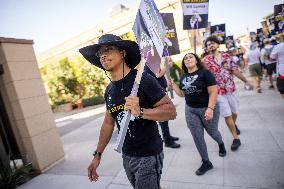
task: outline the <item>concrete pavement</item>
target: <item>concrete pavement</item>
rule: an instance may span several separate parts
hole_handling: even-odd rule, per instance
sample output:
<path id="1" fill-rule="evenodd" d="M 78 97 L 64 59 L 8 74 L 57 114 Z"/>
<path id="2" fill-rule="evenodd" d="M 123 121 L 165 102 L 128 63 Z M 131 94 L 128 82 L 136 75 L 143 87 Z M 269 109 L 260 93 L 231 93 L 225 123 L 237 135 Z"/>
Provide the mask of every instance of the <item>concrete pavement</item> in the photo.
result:
<path id="1" fill-rule="evenodd" d="M 232 139 L 223 119 L 219 120 L 219 129 L 222 133 L 227 151 L 227 156 L 223 158 L 218 156 L 218 145 L 206 134 L 207 147 L 209 152 L 209 156 L 214 166 L 214 168 L 202 176 L 196 176 L 195 171 L 201 164 L 201 160 L 192 139 L 190 132 L 186 126 L 184 112 L 184 99 L 175 97 L 174 101 L 177 107 L 178 116 L 176 120 L 170 122 L 170 128 L 172 135 L 180 137 L 181 149 L 175 149 L 164 148 L 165 158 L 162 179 L 162 185 L 164 189 L 234 189 L 255 188 L 284 189 L 284 101 L 276 90 L 268 90 L 268 85 L 264 82 L 263 89 L 263 93 L 258 94 L 254 91 L 246 91 L 242 89 L 242 84 L 237 81 L 241 105 L 240 112 L 237 123 L 241 131 L 240 138 L 243 144 L 236 153 L 230 150 Z M 62 139 L 66 155 L 64 160 L 49 170 L 19 187 L 21 189 L 56 189 L 60 188 L 73 189 L 89 188 L 102 189 L 132 189 L 123 170 L 121 155 L 114 151 L 114 145 L 116 138 L 116 131 L 103 156 L 99 170 L 100 178 L 97 183 L 90 183 L 87 177 L 87 168 L 98 140 L 99 132 L 103 117 L 99 116 L 98 118 L 89 120 L 83 123 L 78 122 L 79 126 L 75 127 L 67 132 L 62 132 Z M 72 116 L 68 118 L 58 118 L 56 122 L 59 128 L 75 122 Z M 91 112 L 87 112 L 85 116 Z"/>

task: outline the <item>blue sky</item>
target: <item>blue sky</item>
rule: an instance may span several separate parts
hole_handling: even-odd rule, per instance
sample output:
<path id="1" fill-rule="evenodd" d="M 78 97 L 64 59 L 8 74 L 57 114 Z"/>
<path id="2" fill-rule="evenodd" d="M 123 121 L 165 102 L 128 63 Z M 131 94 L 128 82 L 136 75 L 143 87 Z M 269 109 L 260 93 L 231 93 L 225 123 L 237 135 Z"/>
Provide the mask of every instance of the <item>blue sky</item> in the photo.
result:
<path id="1" fill-rule="evenodd" d="M 140 0 L 59 0 L 0 0 L 0 37 L 7 37 L 31 39 L 35 42 L 34 46 L 36 53 L 41 52 L 58 44 L 93 27 L 98 23 L 104 20 L 109 14 L 109 9 L 113 6 L 120 3 L 130 7 L 136 7 L 140 2 Z M 209 5 L 209 20 L 214 24 L 226 23 L 227 34 L 238 36 L 247 32 L 247 26 L 251 32 L 262 26 L 259 24 L 263 17 L 273 12 L 273 5 L 283 3 L 283 0 L 210 0 Z"/>

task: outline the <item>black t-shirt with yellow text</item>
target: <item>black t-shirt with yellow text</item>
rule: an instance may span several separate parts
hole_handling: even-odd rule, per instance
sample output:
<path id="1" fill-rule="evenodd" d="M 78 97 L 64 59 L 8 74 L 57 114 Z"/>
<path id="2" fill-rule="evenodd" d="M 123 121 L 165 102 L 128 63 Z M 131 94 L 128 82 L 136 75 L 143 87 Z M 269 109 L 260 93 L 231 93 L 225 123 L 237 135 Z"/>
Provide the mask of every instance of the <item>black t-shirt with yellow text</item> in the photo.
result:
<path id="1" fill-rule="evenodd" d="M 131 156 L 136 156 L 140 157 L 149 156 L 155 155 L 161 152 L 163 148 L 162 144 L 162 140 L 158 130 L 158 127 L 156 121 L 149 120 L 143 119 L 138 119 L 131 115 L 128 129 L 122 150 L 123 154 Z M 137 72 L 137 70 L 131 70 L 123 79 L 116 81 L 112 81 L 107 87 L 105 94 L 106 105 L 107 109 L 115 120 L 119 130 L 126 112 L 124 111 L 125 97 L 129 96 L 131 92 Z M 138 92 L 139 102 L 141 108 L 153 108 L 154 105 L 166 95 L 164 91 L 156 80 L 150 75 L 146 73 L 143 73 Z"/>

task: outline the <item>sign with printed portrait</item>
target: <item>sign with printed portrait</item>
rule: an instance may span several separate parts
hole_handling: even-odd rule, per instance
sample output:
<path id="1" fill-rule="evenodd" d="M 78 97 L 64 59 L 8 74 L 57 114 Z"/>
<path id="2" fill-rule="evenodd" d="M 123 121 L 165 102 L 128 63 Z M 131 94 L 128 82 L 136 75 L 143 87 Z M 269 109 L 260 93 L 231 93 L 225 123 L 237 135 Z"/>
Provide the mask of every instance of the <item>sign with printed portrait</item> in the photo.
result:
<path id="1" fill-rule="evenodd" d="M 257 34 L 254 32 L 250 32 L 250 36 L 251 42 L 253 42 L 257 40 Z M 262 30 L 261 31 L 262 33 Z M 258 34 L 259 34 L 259 33 L 258 32 Z"/>
<path id="2" fill-rule="evenodd" d="M 208 26 L 208 14 L 209 0 L 182 0 L 183 20 L 183 29 L 186 30 L 196 29 L 205 28 Z"/>
<path id="3" fill-rule="evenodd" d="M 181 53 L 180 52 L 177 35 L 177 33 L 174 20 L 173 13 L 161 13 L 161 15 L 165 25 L 166 31 L 165 43 L 167 44 L 167 52 L 164 53 L 164 56 L 169 56 L 177 54 Z"/>
<path id="4" fill-rule="evenodd" d="M 258 28 L 257 30 L 257 34 L 262 34 L 263 33 L 262 28 Z M 253 34 L 256 35 L 255 32 L 254 32 L 250 32 L 250 36 L 251 36 L 251 34 L 255 33 Z"/>
<path id="5" fill-rule="evenodd" d="M 275 17 L 274 16 L 270 18 L 269 18 L 268 22 L 269 20 L 269 29 L 272 35 L 274 35 L 280 32 L 278 25 L 278 24 L 275 23 Z"/>
<path id="6" fill-rule="evenodd" d="M 228 50 L 233 50 L 231 49 L 235 48 L 235 46 L 234 37 L 232 36 L 227 36 L 225 41 L 226 47 Z"/>
<path id="7" fill-rule="evenodd" d="M 220 41 L 221 44 L 224 44 L 225 43 L 226 35 L 225 24 L 218 24 L 220 25 L 215 25 L 210 27 L 211 35 L 214 36 L 218 37 Z"/>
<path id="8" fill-rule="evenodd" d="M 284 4 L 278 4 L 280 5 L 275 5 L 274 7 L 274 11 L 275 25 L 277 25 L 277 26 L 279 30 L 279 31 L 283 32 L 284 30 Z"/>
<path id="9" fill-rule="evenodd" d="M 152 41 L 153 42 L 160 57 L 162 57 L 163 54 L 166 31 L 162 18 L 159 11 L 156 6 L 156 5 L 153 0 L 141 0 L 140 6 L 138 11 L 139 11 L 150 36 Z"/>
<path id="10" fill-rule="evenodd" d="M 136 19 L 134 23 L 133 30 L 136 37 L 136 40 L 140 48 L 141 54 L 144 59 L 145 59 L 148 66 L 151 70 L 151 71 L 157 75 L 159 72 L 160 68 L 161 58 L 158 53 L 154 44 L 151 38 L 148 30 L 145 24 L 139 11 L 138 12 L 136 16 Z"/>

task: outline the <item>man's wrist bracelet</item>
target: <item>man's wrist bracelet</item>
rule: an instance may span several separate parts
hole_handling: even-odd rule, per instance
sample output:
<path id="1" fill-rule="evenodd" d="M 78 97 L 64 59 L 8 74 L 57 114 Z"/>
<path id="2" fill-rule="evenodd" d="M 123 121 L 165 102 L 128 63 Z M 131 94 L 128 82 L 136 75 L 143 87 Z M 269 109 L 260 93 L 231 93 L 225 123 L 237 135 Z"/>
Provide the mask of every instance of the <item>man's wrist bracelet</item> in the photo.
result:
<path id="1" fill-rule="evenodd" d="M 140 108 L 140 115 L 135 118 L 139 119 L 143 119 L 144 117 L 144 108 Z"/>
<path id="2" fill-rule="evenodd" d="M 214 111 L 214 108 L 210 107 L 206 107 L 208 108 Z"/>
<path id="3" fill-rule="evenodd" d="M 96 156 L 101 157 L 102 156 L 102 152 L 94 151 L 93 156 L 95 157 Z"/>

